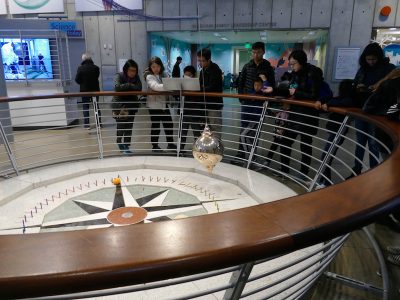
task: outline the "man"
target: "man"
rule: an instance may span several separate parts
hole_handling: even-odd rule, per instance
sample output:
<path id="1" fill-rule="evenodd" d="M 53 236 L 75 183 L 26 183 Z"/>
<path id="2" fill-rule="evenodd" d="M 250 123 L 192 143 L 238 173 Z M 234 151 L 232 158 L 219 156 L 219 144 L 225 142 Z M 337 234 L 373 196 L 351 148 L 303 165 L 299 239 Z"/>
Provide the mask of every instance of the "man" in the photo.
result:
<path id="1" fill-rule="evenodd" d="M 275 88 L 275 77 L 274 70 L 269 62 L 265 59 L 263 57 L 265 53 L 265 44 L 262 42 L 257 42 L 252 45 L 252 59 L 248 63 L 244 65 L 240 75 L 238 86 L 238 94 L 250 94 L 254 93 L 253 84 L 256 78 L 263 74 L 266 76 L 266 80 L 271 88 Z M 246 105 L 250 106 L 254 105 L 254 101 L 241 99 L 240 101 L 242 105 L 241 112 L 241 124 L 242 132 L 244 127 L 244 120 L 246 119 L 245 114 L 245 109 Z M 243 159 L 245 158 L 245 145 L 240 142 L 238 152 L 236 157 Z"/>
<path id="2" fill-rule="evenodd" d="M 182 57 L 178 56 L 176 59 L 176 62 L 173 68 L 172 75 L 173 78 L 180 78 L 181 76 L 181 72 L 180 68 L 179 64 L 180 65 L 182 61 Z"/>
<path id="3" fill-rule="evenodd" d="M 197 52 L 197 57 L 200 65 L 202 69 L 199 76 L 201 91 L 222 93 L 223 91 L 222 71 L 218 65 L 211 61 L 211 52 L 208 48 L 204 48 Z M 223 97 L 207 97 L 206 102 L 207 122 L 211 129 L 217 137 L 221 137 L 222 129 L 222 119 Z"/>
<path id="4" fill-rule="evenodd" d="M 100 91 L 99 84 L 99 78 L 98 80 L 100 74 L 99 67 L 95 65 L 89 53 L 84 53 L 82 56 L 82 62 L 77 71 L 76 75 L 75 80 L 80 86 L 80 92 L 93 92 Z M 84 122 L 84 128 L 90 130 L 89 117 L 89 110 L 90 102 L 92 102 L 92 97 L 82 97 L 83 108 Z M 101 127 L 101 113 L 99 108 L 98 112 L 99 116 L 99 122 Z M 97 102 L 98 104 L 99 97 L 96 97 Z"/>

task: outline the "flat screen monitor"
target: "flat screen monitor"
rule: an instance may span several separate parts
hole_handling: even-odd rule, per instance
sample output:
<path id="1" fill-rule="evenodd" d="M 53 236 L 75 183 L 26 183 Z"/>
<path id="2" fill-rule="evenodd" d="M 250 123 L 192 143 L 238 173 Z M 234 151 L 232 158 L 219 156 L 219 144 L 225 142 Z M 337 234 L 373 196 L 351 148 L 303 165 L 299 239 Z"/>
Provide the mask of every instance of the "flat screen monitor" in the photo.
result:
<path id="1" fill-rule="evenodd" d="M 0 45 L 5 78 L 7 80 L 36 79 L 53 79 L 53 72 L 51 55 L 49 39 L 37 38 L 14 39 L 10 38 L 0 38 Z"/>

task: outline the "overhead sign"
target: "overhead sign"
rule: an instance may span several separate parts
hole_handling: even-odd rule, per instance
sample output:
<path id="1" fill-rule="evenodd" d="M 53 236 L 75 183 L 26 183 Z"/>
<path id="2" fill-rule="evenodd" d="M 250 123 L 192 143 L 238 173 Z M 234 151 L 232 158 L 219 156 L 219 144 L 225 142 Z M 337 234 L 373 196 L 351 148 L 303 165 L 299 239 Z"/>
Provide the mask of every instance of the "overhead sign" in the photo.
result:
<path id="1" fill-rule="evenodd" d="M 93 0 L 89 1 L 85 0 L 75 0 L 75 5 L 76 11 L 80 12 L 97 11 L 103 11 L 118 10 L 118 6 L 132 10 L 139 10 L 143 9 L 143 0 Z"/>
<path id="2" fill-rule="evenodd" d="M 8 0 L 9 4 L 9 9 L 11 14 L 26 14 L 51 13 L 64 12 L 64 1 L 62 0 Z M 6 1 L 1 1 L 4 2 Z"/>

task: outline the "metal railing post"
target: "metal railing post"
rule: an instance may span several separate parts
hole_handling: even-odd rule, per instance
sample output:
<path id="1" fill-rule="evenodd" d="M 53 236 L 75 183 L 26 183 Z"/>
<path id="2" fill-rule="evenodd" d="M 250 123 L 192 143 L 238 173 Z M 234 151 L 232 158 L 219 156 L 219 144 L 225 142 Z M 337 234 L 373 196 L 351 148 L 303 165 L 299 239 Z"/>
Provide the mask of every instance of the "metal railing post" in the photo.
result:
<path id="1" fill-rule="evenodd" d="M 264 122 L 264 120 L 268 106 L 268 101 L 265 101 L 263 107 L 263 109 L 261 113 L 259 123 L 256 132 L 251 150 L 249 156 L 247 164 L 247 167 L 248 169 L 250 165 L 253 157 L 254 155 L 255 149 L 257 145 L 259 138 L 260 133 Z"/>
<path id="2" fill-rule="evenodd" d="M 312 191 L 316 183 L 322 172 L 326 166 L 326 164 L 331 154 L 337 146 L 337 144 L 345 127 L 349 117 L 350 116 L 346 115 L 343 121 L 340 126 L 340 127 L 335 136 L 327 152 L 324 157 L 324 158 L 319 167 L 318 170 L 311 183 L 307 190 L 308 192 Z"/>
<path id="3" fill-rule="evenodd" d="M 103 147 L 101 131 L 99 116 L 99 112 L 98 108 L 97 97 L 92 97 L 93 107 L 95 120 L 96 128 L 96 132 L 98 143 L 100 157 L 98 158 L 103 159 L 104 148 Z"/>
<path id="4" fill-rule="evenodd" d="M 1 120 L 0 122 L 0 135 L 2 139 L 6 150 L 10 161 L 17 175 L 19 175 L 19 171 L 16 160 L 7 137 L 3 126 Z"/>
<path id="5" fill-rule="evenodd" d="M 179 117 L 178 134 L 177 153 L 177 157 L 179 157 L 181 148 L 182 131 L 183 121 L 184 103 L 182 95 L 182 90 L 181 88 L 179 92 L 180 94 L 180 102 Z"/>
<path id="6" fill-rule="evenodd" d="M 242 265 L 240 269 L 232 273 L 232 275 L 229 282 L 233 287 L 229 289 L 227 289 L 224 295 L 223 299 L 226 300 L 234 300 L 239 299 L 242 293 L 247 282 L 251 272 L 254 266 L 254 262 L 253 262 Z"/>

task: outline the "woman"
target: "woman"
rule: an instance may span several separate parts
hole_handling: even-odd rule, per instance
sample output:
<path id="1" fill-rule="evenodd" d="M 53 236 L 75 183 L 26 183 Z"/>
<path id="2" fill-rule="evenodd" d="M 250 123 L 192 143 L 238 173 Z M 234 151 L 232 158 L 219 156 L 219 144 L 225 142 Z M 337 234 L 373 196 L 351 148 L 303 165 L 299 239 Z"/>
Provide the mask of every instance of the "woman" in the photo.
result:
<path id="1" fill-rule="evenodd" d="M 112 105 L 113 115 L 117 123 L 117 139 L 116 141 L 120 150 L 124 154 L 129 154 L 133 153 L 129 149 L 131 141 L 132 130 L 134 117 L 138 109 L 139 105 L 138 97 L 135 95 L 130 95 L 128 96 L 114 96 Z M 123 72 L 117 74 L 114 83 L 114 89 L 116 92 L 137 91 L 142 91 L 142 84 L 139 76 L 138 75 L 138 65 L 134 60 L 130 59 L 126 61 L 123 67 Z"/>
<path id="2" fill-rule="evenodd" d="M 394 65 L 389 63 L 389 59 L 385 57 L 383 50 L 378 43 L 373 43 L 366 46 L 359 59 L 359 63 L 360 67 L 354 79 L 354 84 L 356 91 L 356 105 L 362 107 L 367 99 L 375 88 L 377 83 L 392 71 L 395 67 Z M 374 167 L 379 163 L 374 157 L 379 158 L 379 145 L 373 137 L 376 133 L 373 125 L 356 118 L 355 123 L 355 128 L 357 129 L 356 136 L 357 146 L 356 144 L 355 154 L 356 158 L 354 163 L 353 172 L 356 174 L 360 174 L 362 170 L 362 163 L 365 152 L 365 148 L 368 141 L 368 146 L 370 154 L 370 168 Z M 353 173 L 348 177 L 354 177 Z M 371 137 L 367 136 L 366 134 L 373 136 Z"/>
<path id="3" fill-rule="evenodd" d="M 288 124 L 289 129 L 285 130 L 283 136 L 280 141 L 281 147 L 281 170 L 285 173 L 289 173 L 289 168 L 292 146 L 299 133 L 300 135 L 301 165 L 300 172 L 303 176 L 307 176 L 311 162 L 312 152 L 312 136 L 317 133 L 318 125 L 317 110 L 313 108 L 298 106 L 291 106 L 289 115 Z M 320 91 L 323 79 L 323 74 L 321 69 L 308 63 L 306 53 L 302 50 L 294 50 L 289 57 L 289 65 L 292 70 L 292 77 L 289 83 L 289 89 L 278 91 L 280 93 L 292 96 L 295 99 L 317 101 L 320 97 Z"/>
<path id="4" fill-rule="evenodd" d="M 153 151 L 161 150 L 158 144 L 161 123 L 162 123 L 168 144 L 167 149 L 176 149 L 173 138 L 173 125 L 171 116 L 167 107 L 167 102 L 168 96 L 164 95 L 147 95 L 147 108 L 148 106 L 152 124 L 151 127 L 151 140 Z M 150 90 L 155 91 L 165 91 L 162 81 L 162 76 L 165 69 L 161 60 L 159 57 L 152 57 L 149 62 L 148 67 L 145 72 L 144 77 Z"/>

